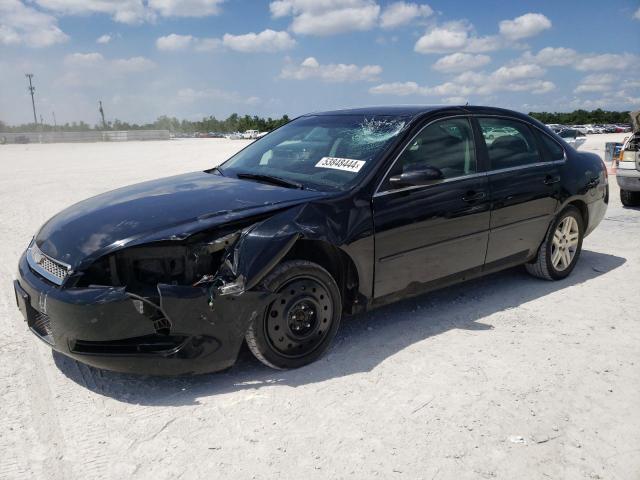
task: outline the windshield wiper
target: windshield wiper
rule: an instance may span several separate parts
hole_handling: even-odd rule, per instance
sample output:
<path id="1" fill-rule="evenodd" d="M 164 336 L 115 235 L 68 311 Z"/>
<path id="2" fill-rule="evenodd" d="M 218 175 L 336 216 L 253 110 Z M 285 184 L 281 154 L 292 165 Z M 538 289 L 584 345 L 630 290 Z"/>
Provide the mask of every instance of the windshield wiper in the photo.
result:
<path id="1" fill-rule="evenodd" d="M 249 173 L 238 173 L 237 177 L 241 179 L 246 179 L 259 181 L 289 188 L 304 189 L 304 186 L 300 183 L 275 176 L 265 174 Z"/>

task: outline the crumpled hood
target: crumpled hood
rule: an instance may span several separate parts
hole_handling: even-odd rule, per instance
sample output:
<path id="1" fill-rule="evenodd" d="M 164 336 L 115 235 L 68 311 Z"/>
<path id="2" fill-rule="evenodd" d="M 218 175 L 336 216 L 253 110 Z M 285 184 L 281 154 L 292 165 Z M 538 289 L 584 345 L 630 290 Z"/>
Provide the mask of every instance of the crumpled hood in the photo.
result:
<path id="1" fill-rule="evenodd" d="M 200 172 L 195 172 L 132 185 L 98 195 L 78 203 L 60 212 L 45 223 L 36 236 L 36 244 L 44 253 L 75 268 L 117 249 L 150 241 L 183 239 L 196 232 L 228 222 L 292 205 L 327 195 L 319 192 L 291 189 L 256 182 Z"/>

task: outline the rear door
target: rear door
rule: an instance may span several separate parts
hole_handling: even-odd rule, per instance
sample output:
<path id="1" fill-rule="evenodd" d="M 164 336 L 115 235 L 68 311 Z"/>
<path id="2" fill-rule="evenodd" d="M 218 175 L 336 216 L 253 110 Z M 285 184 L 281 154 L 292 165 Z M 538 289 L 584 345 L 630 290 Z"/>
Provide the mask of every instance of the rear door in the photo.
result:
<path id="1" fill-rule="evenodd" d="M 534 128 L 525 122 L 513 118 L 503 117 L 478 117 L 477 121 L 483 137 L 484 142 L 481 146 L 488 160 L 491 212 L 489 241 L 485 263 L 488 268 L 502 264 L 519 263 L 530 257 L 536 252 L 544 237 L 557 207 L 560 185 L 560 169 L 564 159 L 564 152 L 560 147 L 561 158 L 554 159 L 542 142 Z"/>
<path id="2" fill-rule="evenodd" d="M 382 297 L 411 287 L 436 281 L 469 270 L 482 268 L 487 246 L 489 222 L 489 203 L 488 180 L 478 165 L 472 125 L 468 117 L 459 116 L 438 120 L 427 125 L 410 141 L 389 171 L 373 199 L 375 231 L 375 277 L 374 298 Z M 425 167 L 436 167 L 443 172 L 444 178 L 427 185 L 394 188 L 388 180 L 392 176 Z"/>

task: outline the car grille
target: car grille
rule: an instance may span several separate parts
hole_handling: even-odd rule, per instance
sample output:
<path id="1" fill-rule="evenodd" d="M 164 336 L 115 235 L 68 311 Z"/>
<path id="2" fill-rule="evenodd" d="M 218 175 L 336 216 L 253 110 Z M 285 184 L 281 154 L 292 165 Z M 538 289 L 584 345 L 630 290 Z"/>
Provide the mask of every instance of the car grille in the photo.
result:
<path id="1" fill-rule="evenodd" d="M 31 325 L 32 330 L 39 336 L 47 342 L 51 344 L 54 344 L 53 338 L 50 319 L 48 315 L 40 312 L 37 312 L 32 324 Z"/>
<path id="2" fill-rule="evenodd" d="M 34 243 L 31 247 L 27 258 L 28 262 L 32 269 L 50 281 L 59 285 L 62 284 L 69 273 L 70 267 L 64 263 L 54 260 L 43 253 Z"/>

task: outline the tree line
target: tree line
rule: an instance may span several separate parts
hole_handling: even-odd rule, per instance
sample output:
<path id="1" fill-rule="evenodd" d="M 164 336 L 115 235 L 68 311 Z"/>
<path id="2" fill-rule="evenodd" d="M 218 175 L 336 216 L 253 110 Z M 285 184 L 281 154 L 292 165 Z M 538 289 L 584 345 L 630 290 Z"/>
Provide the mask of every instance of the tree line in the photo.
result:
<path id="1" fill-rule="evenodd" d="M 539 112 L 529 112 L 529 115 L 546 124 L 582 125 L 583 124 L 627 124 L 630 122 L 629 111 L 610 111 L 599 109 L 591 111 L 581 110 L 576 110 L 572 112 L 561 113 Z"/>
<path id="2" fill-rule="evenodd" d="M 279 118 L 265 118 L 254 116 L 233 114 L 223 120 L 219 120 L 211 116 L 196 121 L 180 120 L 174 117 L 160 116 L 154 122 L 142 124 L 131 123 L 117 119 L 107 122 L 106 126 L 101 124 L 92 126 L 84 122 L 75 122 L 58 125 L 30 123 L 10 126 L 0 120 L 0 132 L 72 131 L 109 130 L 168 130 L 175 133 L 217 132 L 222 133 L 243 132 L 247 130 L 270 131 L 289 122 L 290 118 L 286 114 Z"/>
<path id="3" fill-rule="evenodd" d="M 279 118 L 265 118 L 247 115 L 241 116 L 235 113 L 223 120 L 219 120 L 213 116 L 206 117 L 201 120 L 192 121 L 188 120 L 180 120 L 174 117 L 161 116 L 151 123 L 142 124 L 130 123 L 116 119 L 108 122 L 106 126 L 100 125 L 92 126 L 84 122 L 74 122 L 61 125 L 39 124 L 34 123 L 10 126 L 0 120 L 0 132 L 66 131 L 113 130 L 168 130 L 174 133 L 181 133 L 190 134 L 200 132 L 217 132 L 221 133 L 242 132 L 247 130 L 270 131 L 290 121 L 286 114 Z M 599 109 L 591 111 L 577 110 L 570 112 L 529 112 L 529 115 L 544 123 L 573 124 L 607 124 L 630 123 L 629 112 L 610 111 Z"/>

